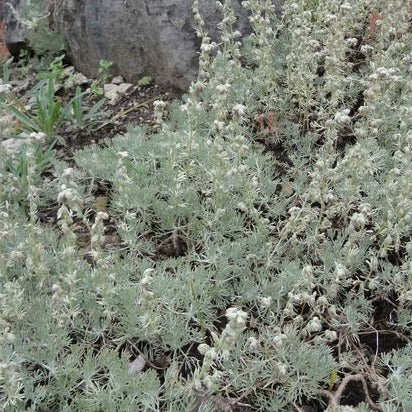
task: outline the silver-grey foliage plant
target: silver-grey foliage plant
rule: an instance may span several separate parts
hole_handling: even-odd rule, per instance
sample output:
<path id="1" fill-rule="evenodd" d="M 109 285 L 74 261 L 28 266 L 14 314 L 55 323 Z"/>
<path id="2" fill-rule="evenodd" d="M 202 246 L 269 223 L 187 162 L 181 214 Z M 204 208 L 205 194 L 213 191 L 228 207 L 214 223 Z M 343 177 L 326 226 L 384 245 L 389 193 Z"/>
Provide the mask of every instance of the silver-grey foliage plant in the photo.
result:
<path id="1" fill-rule="evenodd" d="M 221 43 L 216 44 L 207 36 L 197 0 L 193 1 L 197 32 L 201 40 L 199 76 L 182 103 L 172 106 L 170 119 L 161 121 L 161 131 L 151 137 L 140 127 L 110 141 L 106 147 L 90 146 L 75 155 L 76 171 L 56 164 L 55 198 L 57 202 L 55 227 L 41 220 L 41 199 L 47 194 L 33 169 L 28 187 L 29 218 L 15 205 L 10 187 L 14 180 L 2 169 L 0 179 L 9 186 L 0 206 L 0 402 L 5 411 L 230 411 L 239 410 L 268 411 L 350 410 L 346 393 L 356 387 L 356 410 L 407 411 L 412 409 L 411 281 L 412 167 L 412 41 L 409 0 L 285 0 L 280 18 L 269 0 L 243 1 L 255 32 L 241 42 L 230 0 L 222 1 Z M 98 184 L 110 198 L 108 207 L 99 210 L 92 198 Z M 161 120 L 166 106 L 156 102 L 156 116 Z"/>

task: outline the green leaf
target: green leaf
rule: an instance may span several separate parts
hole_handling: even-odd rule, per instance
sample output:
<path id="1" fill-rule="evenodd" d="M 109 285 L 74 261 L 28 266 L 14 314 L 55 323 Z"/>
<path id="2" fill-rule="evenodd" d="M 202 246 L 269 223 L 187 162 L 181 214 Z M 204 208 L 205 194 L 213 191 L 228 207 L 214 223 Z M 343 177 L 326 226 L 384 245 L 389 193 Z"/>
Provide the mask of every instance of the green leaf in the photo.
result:
<path id="1" fill-rule="evenodd" d="M 144 76 L 139 80 L 137 84 L 141 87 L 149 86 L 152 82 L 152 80 L 153 80 L 151 76 Z"/>

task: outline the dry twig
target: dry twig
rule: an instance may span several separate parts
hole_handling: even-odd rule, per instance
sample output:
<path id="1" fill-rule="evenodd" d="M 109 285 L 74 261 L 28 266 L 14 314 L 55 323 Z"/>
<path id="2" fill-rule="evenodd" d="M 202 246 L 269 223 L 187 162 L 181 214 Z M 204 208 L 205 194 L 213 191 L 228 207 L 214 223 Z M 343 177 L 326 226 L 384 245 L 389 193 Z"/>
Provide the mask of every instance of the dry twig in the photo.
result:
<path id="1" fill-rule="evenodd" d="M 339 406 L 341 398 L 348 384 L 353 381 L 361 381 L 364 392 L 366 402 L 368 403 L 372 410 L 377 411 L 382 411 L 382 409 L 371 399 L 367 385 L 366 381 L 363 375 L 359 374 L 355 375 L 349 375 L 345 376 L 336 391 L 333 393 L 327 390 L 323 390 L 322 393 L 329 398 L 329 402 L 328 409 L 331 408 L 331 410 L 337 409 Z"/>

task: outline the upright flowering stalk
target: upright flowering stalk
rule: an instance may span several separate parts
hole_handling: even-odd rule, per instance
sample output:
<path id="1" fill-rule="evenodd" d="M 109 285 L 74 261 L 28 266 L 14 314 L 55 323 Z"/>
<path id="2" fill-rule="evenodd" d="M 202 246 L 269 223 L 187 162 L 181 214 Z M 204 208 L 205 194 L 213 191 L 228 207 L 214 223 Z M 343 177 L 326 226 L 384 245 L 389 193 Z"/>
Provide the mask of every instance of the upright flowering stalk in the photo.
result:
<path id="1" fill-rule="evenodd" d="M 163 123 L 163 118 L 165 114 L 166 104 L 167 103 L 162 100 L 157 100 L 153 103 L 154 109 L 154 113 L 156 120 L 159 125 L 162 125 Z"/>
<path id="2" fill-rule="evenodd" d="M 273 64 L 273 48 L 277 31 L 281 28 L 281 22 L 277 20 L 274 24 L 275 18 L 275 7 L 271 0 L 249 0 L 241 2 L 243 7 L 250 11 L 250 15 L 249 20 L 253 28 L 253 32 L 250 36 L 253 42 L 254 46 L 252 51 L 254 62 L 258 65 L 255 76 L 263 83 L 263 93 L 270 93 L 269 98 L 274 99 L 273 89 L 279 77 L 276 69 Z M 274 31 L 275 24 L 278 26 Z"/>
<path id="3" fill-rule="evenodd" d="M 211 41 L 211 39 L 205 28 L 205 23 L 200 13 L 198 0 L 193 0 L 193 10 L 196 34 L 201 41 L 199 57 L 199 67 L 197 80 L 191 84 L 189 91 L 189 96 L 184 104 L 181 105 L 181 110 L 185 113 L 187 113 L 188 131 L 188 136 L 191 140 L 192 131 L 196 129 L 196 125 L 201 117 L 201 115 L 205 108 L 203 92 L 207 85 L 211 76 L 212 65 L 214 59 L 213 55 L 217 47 L 216 43 Z"/>
<path id="4" fill-rule="evenodd" d="M 202 91 L 203 82 L 207 81 L 210 77 L 210 68 L 213 60 L 212 53 L 217 47 L 216 43 L 211 41 L 210 37 L 204 27 L 205 23 L 200 13 L 198 0 L 193 0 L 193 9 L 196 33 L 197 37 L 201 39 L 201 43 L 199 60 L 199 68 L 198 81 L 194 85 L 194 90 Z"/>
<path id="5" fill-rule="evenodd" d="M 219 382 L 223 375 L 221 371 L 215 369 L 210 373 L 218 359 L 222 360 L 229 357 L 231 351 L 236 347 L 236 343 L 242 333 L 246 328 L 246 321 L 248 317 L 247 313 L 237 308 L 229 308 L 226 312 L 226 316 L 229 322 L 228 322 L 220 337 L 213 333 L 214 342 L 214 346 L 212 347 L 204 343 L 204 344 L 199 345 L 198 350 L 204 357 L 201 369 L 195 374 L 194 383 L 195 388 L 199 390 L 205 387 L 209 390 L 216 389 Z"/>
<path id="6" fill-rule="evenodd" d="M 58 195 L 57 200 L 60 206 L 57 213 L 58 224 L 59 224 L 69 243 L 66 251 L 70 257 L 74 252 L 76 237 L 73 225 L 73 213 L 81 214 L 81 199 L 76 186 L 73 176 L 74 170 L 71 168 L 67 168 L 63 172 L 60 178 L 61 183 L 60 187 L 60 191 Z"/>
<path id="7" fill-rule="evenodd" d="M 104 221 L 109 218 L 108 214 L 104 212 L 97 212 L 94 223 L 91 228 L 91 254 L 96 264 L 102 263 L 103 257 L 103 248 L 105 239 L 104 232 L 105 232 Z"/>
<path id="8" fill-rule="evenodd" d="M 221 53 L 227 57 L 230 64 L 235 67 L 236 71 L 241 72 L 240 56 L 241 58 L 240 48 L 241 44 L 239 40 L 241 34 L 234 26 L 237 20 L 233 9 L 231 0 L 225 0 L 223 1 L 216 1 L 216 5 L 220 8 L 223 14 L 223 20 L 217 25 L 221 33 L 221 38 L 222 46 L 218 53 Z"/>
<path id="9" fill-rule="evenodd" d="M 143 313 L 139 318 L 140 323 L 146 334 L 146 336 L 151 337 L 155 335 L 160 333 L 159 324 L 160 318 L 158 310 L 159 306 L 159 301 L 154 294 L 151 289 L 151 284 L 156 270 L 149 268 L 143 272 L 143 275 L 139 283 L 140 295 L 139 299 L 138 304 L 141 308 Z"/>
<path id="10" fill-rule="evenodd" d="M 26 155 L 27 157 L 27 181 L 28 191 L 27 198 L 29 203 L 30 217 L 30 222 L 34 225 L 37 220 L 37 212 L 38 190 L 36 186 L 37 174 L 37 168 L 34 154 L 36 149 L 36 146 L 42 143 L 45 137 L 44 133 L 30 133 L 28 141 L 28 147 Z"/>
<path id="11" fill-rule="evenodd" d="M 129 153 L 126 151 L 118 151 L 117 154 L 117 164 L 116 179 L 117 189 L 119 193 L 122 193 L 122 197 L 126 200 L 124 201 L 127 202 L 128 196 L 128 189 L 132 182 L 128 174 L 126 165 L 126 161 L 129 157 Z M 126 231 L 128 229 L 125 227 Z"/>

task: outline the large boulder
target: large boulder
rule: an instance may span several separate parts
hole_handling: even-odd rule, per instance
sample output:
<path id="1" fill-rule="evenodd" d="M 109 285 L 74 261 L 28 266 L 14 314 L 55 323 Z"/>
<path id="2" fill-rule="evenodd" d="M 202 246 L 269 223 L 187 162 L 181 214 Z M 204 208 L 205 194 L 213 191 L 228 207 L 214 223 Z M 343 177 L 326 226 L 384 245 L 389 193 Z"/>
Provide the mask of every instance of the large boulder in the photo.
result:
<path id="1" fill-rule="evenodd" d="M 195 79 L 198 67 L 197 53 L 200 43 L 195 34 L 192 7 L 192 0 L 65 0 L 53 1 L 54 5 L 52 12 L 53 27 L 63 35 L 68 46 L 71 59 L 76 68 L 89 76 L 97 76 L 99 67 L 99 61 L 103 59 L 113 61 L 114 74 L 122 75 L 128 82 L 134 82 L 144 75 L 151 75 L 159 84 L 168 84 L 185 90 L 191 81 Z M 200 10 L 213 40 L 218 40 L 217 24 L 221 21 L 222 16 L 214 0 L 200 0 Z M 251 31 L 246 10 L 241 5 L 241 0 L 233 0 L 233 7 L 238 18 L 237 29 L 244 33 Z"/>

